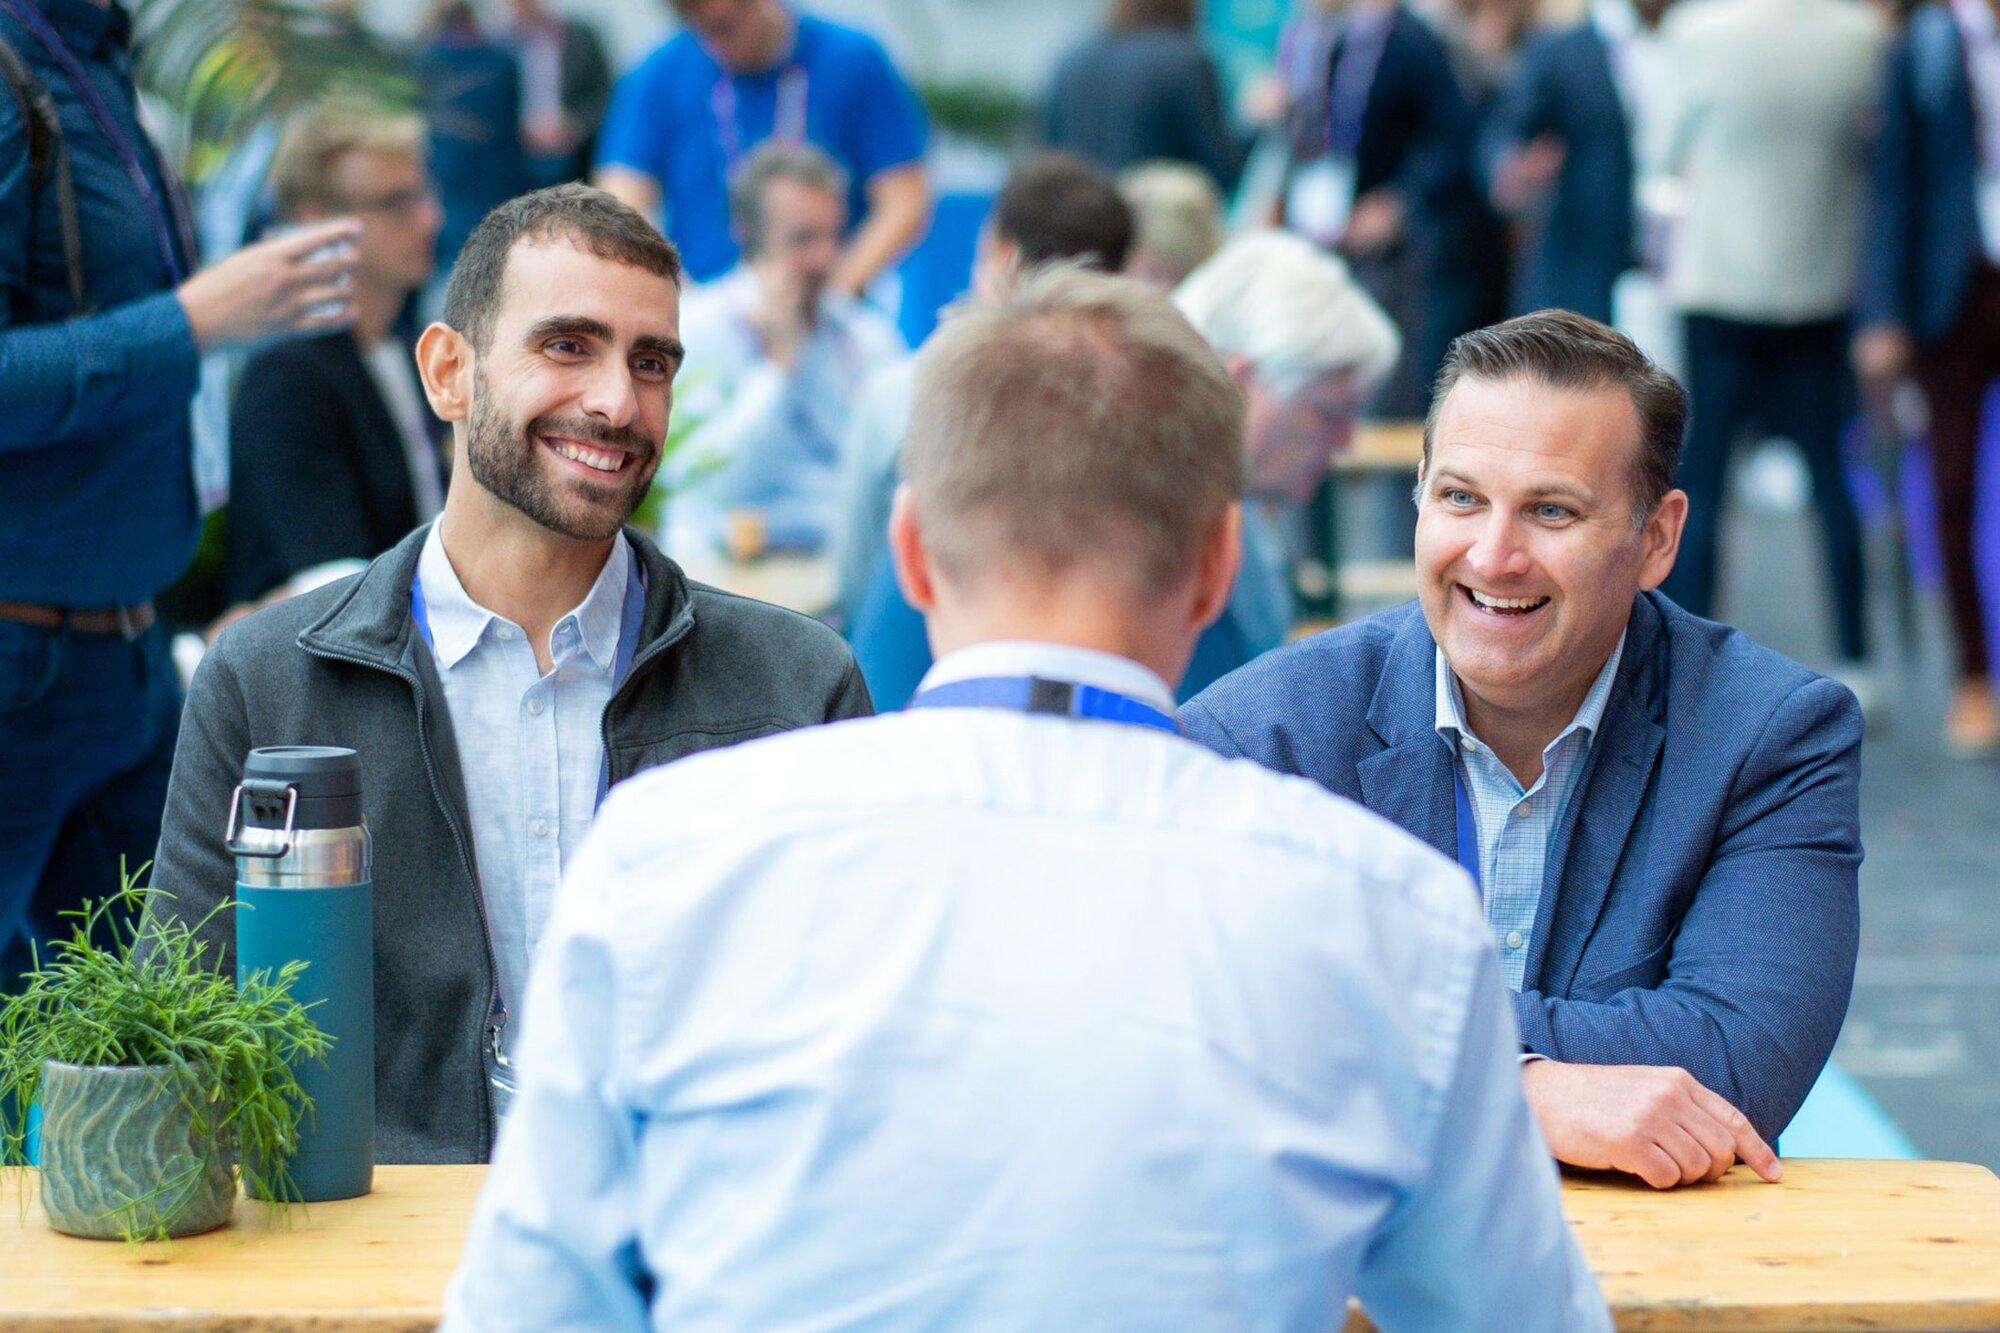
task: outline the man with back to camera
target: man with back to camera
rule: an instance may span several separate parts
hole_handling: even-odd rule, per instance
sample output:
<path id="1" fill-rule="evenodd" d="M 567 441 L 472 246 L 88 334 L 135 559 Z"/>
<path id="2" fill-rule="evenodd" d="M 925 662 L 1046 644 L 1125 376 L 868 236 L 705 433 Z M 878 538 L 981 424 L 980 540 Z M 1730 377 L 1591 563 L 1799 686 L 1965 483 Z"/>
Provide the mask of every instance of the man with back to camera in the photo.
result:
<path id="1" fill-rule="evenodd" d="M 1781 1173 L 1770 1147 L 1818 1077 L 1845 1017 L 1858 945 L 1860 711 L 1851 692 L 1722 626 L 1694 618 L 1654 591 L 1672 566 L 1688 500 L 1671 485 L 1688 407 L 1682 388 L 1614 330 L 1569 312 L 1540 312 L 1466 335 L 1452 346 L 1429 420 L 1418 497 L 1419 601 L 1291 645 L 1220 681 L 1185 710 L 1190 733 L 1225 754 L 1246 756 L 1356 799 L 1460 861 L 1477 879 L 1528 1054 L 1521 1077 L 1549 1148 L 1565 1163 L 1630 1172 L 1661 1188 L 1717 1177 L 1739 1158 L 1769 1181 Z"/>
<path id="2" fill-rule="evenodd" d="M 727 271 L 739 256 L 725 205 L 728 184 L 759 144 L 812 145 L 827 153 L 844 171 L 845 218 L 859 223 L 845 238 L 832 281 L 837 289 L 857 295 L 920 239 L 930 217 L 931 195 L 923 161 L 928 126 L 920 100 L 874 37 L 773 0 L 671 0 L 683 29 L 619 81 L 604 123 L 594 181 L 650 218 L 659 216 L 696 282 L 707 282 Z"/>
<path id="3" fill-rule="evenodd" d="M 1520 1096 L 1514 1026 L 1465 877 L 1414 839 L 1307 784 L 1215 757 L 1177 733 L 1170 684 L 1228 595 L 1238 552 L 1243 400 L 1214 354 L 1160 294 L 1132 280 L 1059 269 L 951 317 L 921 352 L 903 490 L 892 521 L 897 571 L 928 620 L 940 657 L 911 710 L 688 760 L 616 792 L 564 890 L 532 987 L 522 1087 L 447 1298 L 446 1328 L 1169 1328 L 1334 1328 L 1356 1293 L 1382 1328 L 1608 1329 L 1606 1308 L 1561 1216 L 1555 1173 Z"/>
<path id="4" fill-rule="evenodd" d="M 623 526 L 652 482 L 682 355 L 677 322 L 679 267 L 672 247 L 642 218 L 601 191 L 570 184 L 526 194 L 496 209 L 473 231 L 450 277 L 443 319 L 422 334 L 416 356 L 431 408 L 453 427 L 454 465 L 443 516 L 373 562 L 365 572 L 248 616 L 219 636 L 191 683 L 153 882 L 175 896 L 156 907 L 198 921 L 232 894 L 236 872 L 219 835 L 248 750 L 277 743 L 343 745 L 360 751 L 374 847 L 377 1159 L 390 1162 L 481 1162 L 508 1094 L 523 986 L 557 884 L 611 782 L 701 749 L 869 711 L 865 688 L 838 636 L 807 617 L 688 582 L 645 536 Z M 206 932 L 227 963 L 233 930 L 224 918 Z"/>
<path id="5" fill-rule="evenodd" d="M 697 422 L 684 447 L 685 467 L 667 517 L 668 547 L 691 562 L 718 550 L 753 555 L 764 549 L 816 551 L 826 544 L 835 519 L 838 455 L 868 374 L 907 353 L 901 335 L 883 314 L 834 285 L 845 215 L 843 172 L 813 146 L 768 144 L 756 150 L 730 184 L 731 217 L 743 245 L 744 261 L 723 278 L 689 292 L 684 320 L 690 351 L 682 408 Z M 742 549 L 744 520 L 754 535 Z"/>

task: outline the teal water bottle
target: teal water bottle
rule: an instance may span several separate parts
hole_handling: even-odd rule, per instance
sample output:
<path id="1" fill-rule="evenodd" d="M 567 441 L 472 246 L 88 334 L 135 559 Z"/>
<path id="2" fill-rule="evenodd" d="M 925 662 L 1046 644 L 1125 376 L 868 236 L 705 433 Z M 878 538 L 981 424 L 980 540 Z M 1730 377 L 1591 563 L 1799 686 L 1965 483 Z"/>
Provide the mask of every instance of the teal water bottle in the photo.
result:
<path id="1" fill-rule="evenodd" d="M 333 1039 L 326 1063 L 303 1061 L 293 1072 L 314 1106 L 289 1169 L 304 1202 L 328 1201 L 366 1195 L 372 1186 L 375 1106 L 371 842 L 363 817 L 359 756 L 347 748 L 294 746 L 251 750 L 229 814 L 225 844 L 237 863 L 236 953 L 238 982 L 254 971 L 271 976 L 296 959 L 307 963 L 292 992 Z"/>

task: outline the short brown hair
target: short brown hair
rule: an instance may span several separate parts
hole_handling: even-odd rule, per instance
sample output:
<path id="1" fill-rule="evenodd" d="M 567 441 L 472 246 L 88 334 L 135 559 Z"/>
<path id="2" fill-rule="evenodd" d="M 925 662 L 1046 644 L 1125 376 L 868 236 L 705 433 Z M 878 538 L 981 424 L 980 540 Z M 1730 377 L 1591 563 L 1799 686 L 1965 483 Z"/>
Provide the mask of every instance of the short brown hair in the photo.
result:
<path id="1" fill-rule="evenodd" d="M 1134 231 L 1134 219 L 1113 178 L 1071 152 L 1044 149 L 1015 162 L 994 201 L 992 216 L 996 233 L 1018 245 L 1022 267 L 1066 259 L 1081 259 L 1109 273 L 1123 268 Z"/>
<path id="2" fill-rule="evenodd" d="M 1065 264 L 1032 271 L 1007 298 L 965 306 L 948 318 L 919 353 L 903 466 L 929 550 L 948 579 L 970 582 L 980 570 L 1030 566 L 1047 575 L 1089 565 L 1128 573 L 1146 593 L 1170 587 L 1191 571 L 1205 537 L 1243 488 L 1243 397 L 1217 357 L 1162 293 L 1142 283 Z"/>
<path id="3" fill-rule="evenodd" d="M 831 156 L 813 144 L 770 140 L 755 148 L 727 183 L 727 201 L 732 227 L 745 254 L 754 258 L 763 252 L 765 240 L 765 193 L 774 180 L 789 180 L 824 192 L 846 203 L 850 177 Z"/>
<path id="4" fill-rule="evenodd" d="M 525 193 L 494 208 L 474 228 L 459 253 L 447 283 L 442 320 L 483 352 L 489 345 L 509 254 L 520 241 L 560 238 L 595 255 L 681 282 L 681 264 L 675 247 L 642 215 L 606 192 L 581 183 L 566 183 Z"/>
<path id="5" fill-rule="evenodd" d="M 315 204 L 338 210 L 350 204 L 334 192 L 331 175 L 335 163 L 347 152 L 368 151 L 420 157 L 425 144 L 425 123 L 419 116 L 396 112 L 380 104 L 357 97 L 341 95 L 302 108 L 286 124 L 267 173 L 280 216 L 293 219 L 304 206 Z"/>
<path id="6" fill-rule="evenodd" d="M 1424 472 L 1428 473 L 1435 428 L 1444 399 L 1462 378 L 1498 381 L 1527 377 L 1549 388 L 1571 390 L 1622 388 L 1631 400 L 1641 430 L 1633 465 L 1634 523 L 1642 525 L 1673 486 L 1689 413 L 1689 397 L 1679 382 L 1645 355 L 1629 338 L 1607 325 L 1567 310 L 1545 309 L 1464 334 L 1451 343 L 1436 380 L 1431 405 L 1424 423 L 1422 456 Z"/>

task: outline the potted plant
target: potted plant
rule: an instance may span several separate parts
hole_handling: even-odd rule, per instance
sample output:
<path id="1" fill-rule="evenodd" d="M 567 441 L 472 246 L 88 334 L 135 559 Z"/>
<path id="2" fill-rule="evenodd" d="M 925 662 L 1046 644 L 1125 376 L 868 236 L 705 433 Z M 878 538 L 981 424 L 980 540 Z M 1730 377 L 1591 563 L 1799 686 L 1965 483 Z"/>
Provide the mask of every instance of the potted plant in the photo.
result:
<path id="1" fill-rule="evenodd" d="M 221 1226 L 233 1211 L 239 1169 L 250 1193 L 282 1202 L 298 1198 L 286 1166 L 310 1107 L 292 1071 L 301 1059 L 323 1059 L 331 1042 L 289 991 L 304 964 L 290 964 L 274 978 L 255 974 L 239 986 L 198 939 L 200 927 L 145 913 L 150 894 L 133 874 L 116 894 L 76 910 L 70 936 L 56 943 L 47 962 L 38 955 L 20 993 L 0 1000 L 0 1107 L 36 1108 L 0 1131 L 0 1164 L 27 1166 L 29 1122 L 39 1112 L 40 1197 L 50 1226 L 71 1235 L 145 1240 L 191 1234 Z"/>

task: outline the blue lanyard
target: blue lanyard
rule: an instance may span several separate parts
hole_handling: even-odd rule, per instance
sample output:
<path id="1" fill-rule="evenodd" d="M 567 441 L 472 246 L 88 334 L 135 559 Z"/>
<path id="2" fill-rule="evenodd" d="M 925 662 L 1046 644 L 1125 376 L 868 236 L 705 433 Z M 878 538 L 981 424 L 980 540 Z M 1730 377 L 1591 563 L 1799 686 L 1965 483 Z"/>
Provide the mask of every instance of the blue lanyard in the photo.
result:
<path id="1" fill-rule="evenodd" d="M 1458 761 L 1455 756 L 1452 763 L 1456 813 L 1456 838 L 1457 860 L 1470 876 L 1476 889 L 1481 888 L 1481 871 L 1477 832 L 1466 787 Z"/>
<path id="2" fill-rule="evenodd" d="M 627 556 L 630 562 L 621 615 L 620 631 L 614 661 L 612 692 L 614 696 L 629 673 L 643 628 L 646 589 L 643 565 L 637 560 Z M 420 575 L 413 575 L 411 586 L 411 619 L 426 645 L 435 656 L 436 648 L 421 587 Z M 594 808 L 601 807 L 610 785 L 608 748 L 601 758 L 599 779 Z M 622 550 L 614 553 L 614 559 L 624 554 Z"/>
<path id="3" fill-rule="evenodd" d="M 907 708 L 938 707 L 997 707 L 1038 714 L 1067 716 L 1154 728 L 1178 735 L 1181 727 L 1174 717 L 1136 699 L 1098 687 L 1031 676 L 983 677 L 946 683 L 922 691 L 909 701 Z"/>
<path id="4" fill-rule="evenodd" d="M 806 136 L 806 119 L 809 76 L 803 65 L 794 63 L 785 67 L 778 76 L 770 141 L 782 144 L 802 143 Z M 724 158 L 725 175 L 733 176 L 743 154 L 736 90 L 736 76 L 726 70 L 711 90 L 711 113 L 715 122 Z"/>
<path id="5" fill-rule="evenodd" d="M 0 0 L 0 6 L 32 33 L 62 69 L 118 159 L 146 210 L 156 248 L 170 283 L 177 286 L 187 273 L 173 240 L 177 234 L 186 254 L 194 253 L 188 224 L 165 168 L 155 153 L 153 161 L 162 183 L 158 190 L 144 168 L 139 150 L 116 119 L 87 70 L 32 0 L 24 5 L 19 0 Z"/>

